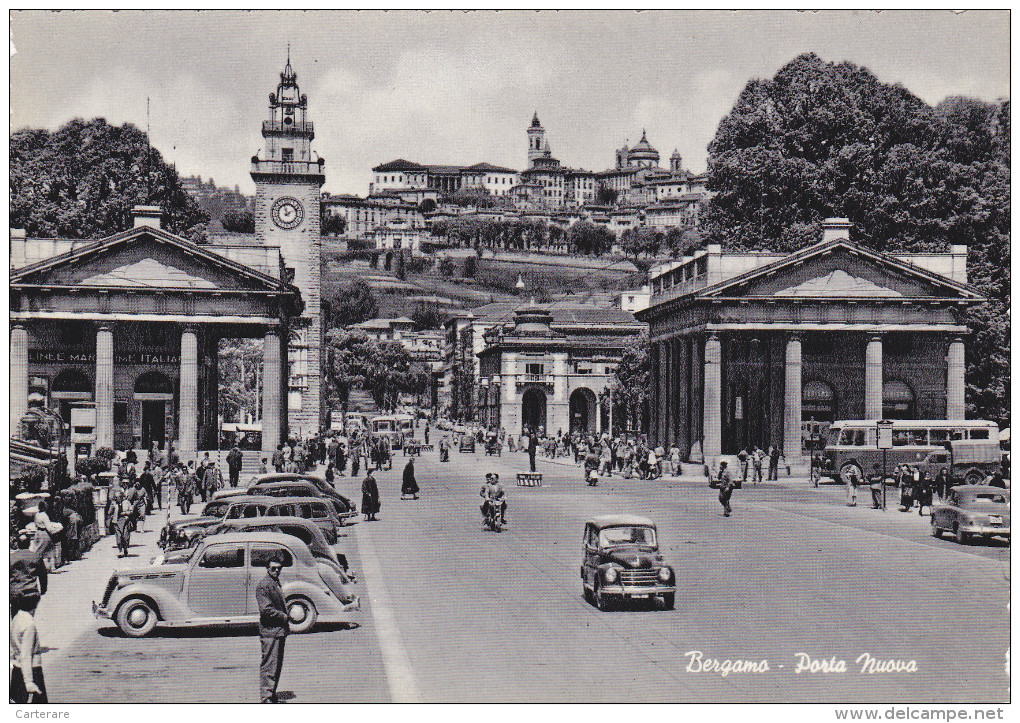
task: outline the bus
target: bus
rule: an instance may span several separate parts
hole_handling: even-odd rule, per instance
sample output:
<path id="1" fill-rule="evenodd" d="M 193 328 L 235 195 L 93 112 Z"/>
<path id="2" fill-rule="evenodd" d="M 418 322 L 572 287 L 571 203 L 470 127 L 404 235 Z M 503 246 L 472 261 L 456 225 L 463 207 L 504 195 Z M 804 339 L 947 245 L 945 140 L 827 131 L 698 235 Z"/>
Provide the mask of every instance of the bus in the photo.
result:
<path id="1" fill-rule="evenodd" d="M 372 436 L 388 437 L 392 449 L 401 449 L 405 441 L 413 436 L 413 416 L 404 414 L 394 414 L 390 415 L 381 415 L 373 418 L 370 422 L 370 429 Z"/>
<path id="2" fill-rule="evenodd" d="M 981 420 L 892 420 L 892 448 L 886 451 L 887 472 L 899 465 L 916 463 L 925 458 L 936 447 L 944 447 L 947 442 L 967 440 L 983 440 L 999 444 L 999 429 L 995 423 Z M 822 454 L 822 471 L 847 483 L 852 469 L 862 483 L 874 464 L 883 464 L 883 452 L 877 446 L 878 420 L 841 420 L 831 422 Z"/>

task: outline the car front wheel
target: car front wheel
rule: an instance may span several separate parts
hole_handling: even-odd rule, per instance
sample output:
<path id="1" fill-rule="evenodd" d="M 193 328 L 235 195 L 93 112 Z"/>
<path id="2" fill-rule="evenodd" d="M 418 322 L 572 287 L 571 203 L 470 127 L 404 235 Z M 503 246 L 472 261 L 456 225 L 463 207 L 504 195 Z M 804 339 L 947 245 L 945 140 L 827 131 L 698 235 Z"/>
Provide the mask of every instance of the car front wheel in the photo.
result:
<path id="1" fill-rule="evenodd" d="M 675 607 L 675 593 L 665 593 L 662 595 L 663 607 L 666 610 L 673 610 Z"/>
<path id="2" fill-rule="evenodd" d="M 934 517 L 931 520 L 931 534 L 938 539 L 941 539 L 943 531 L 935 522 Z"/>
<path id="3" fill-rule="evenodd" d="M 610 607 L 610 597 L 602 592 L 599 584 L 597 578 L 594 584 L 593 595 L 596 607 L 601 611 L 607 611 Z"/>
<path id="4" fill-rule="evenodd" d="M 963 544 L 968 544 L 970 541 L 970 536 L 967 532 L 960 530 L 959 521 L 954 523 L 953 531 L 958 543 Z"/>
<path id="5" fill-rule="evenodd" d="M 315 624 L 317 617 L 317 612 L 313 603 L 309 600 L 303 597 L 295 597 L 287 599 L 286 603 L 289 621 L 289 626 L 290 632 L 298 634 L 308 632 L 312 629 Z"/>
<path id="6" fill-rule="evenodd" d="M 115 616 L 115 621 L 122 632 L 127 636 L 139 638 L 148 635 L 156 626 L 158 619 L 158 614 L 150 602 L 142 598 L 130 598 L 120 605 Z"/>

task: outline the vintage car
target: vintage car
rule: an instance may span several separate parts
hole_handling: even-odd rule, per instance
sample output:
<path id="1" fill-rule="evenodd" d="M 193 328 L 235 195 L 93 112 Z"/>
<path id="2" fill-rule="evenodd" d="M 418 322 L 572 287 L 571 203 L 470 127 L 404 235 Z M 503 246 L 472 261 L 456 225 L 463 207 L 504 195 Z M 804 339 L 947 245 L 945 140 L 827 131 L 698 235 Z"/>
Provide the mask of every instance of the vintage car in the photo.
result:
<path id="1" fill-rule="evenodd" d="M 184 562 L 175 556 L 171 562 L 134 569 L 118 570 L 111 576 L 100 603 L 93 602 L 93 615 L 113 619 L 126 636 L 137 637 L 148 635 L 156 626 L 209 625 L 258 622 L 259 614 L 255 593 L 257 584 L 265 574 L 266 563 L 273 557 L 282 558 L 284 565 L 280 580 L 290 619 L 291 633 L 309 632 L 317 621 L 349 621 L 349 608 L 340 598 L 346 594 L 341 586 L 334 591 L 306 545 L 297 538 L 279 533 L 224 533 L 205 538 Z"/>
<path id="2" fill-rule="evenodd" d="M 590 518 L 585 525 L 581 574 L 584 598 L 601 610 L 607 610 L 613 602 L 628 599 L 661 599 L 664 608 L 670 610 L 674 608 L 676 585 L 673 567 L 665 563 L 659 551 L 656 526 L 648 518 L 632 515 L 604 515 Z"/>
<path id="3" fill-rule="evenodd" d="M 984 485 L 961 485 L 952 488 L 943 503 L 933 506 L 930 517 L 932 533 L 935 537 L 940 537 L 946 531 L 952 532 L 958 543 L 966 543 L 974 536 L 990 537 L 995 536 L 1010 537 L 1010 490 Z"/>
<path id="4" fill-rule="evenodd" d="M 314 557 L 326 560 L 338 567 L 343 573 L 353 579 L 354 575 L 350 569 L 346 555 L 337 551 L 335 546 L 330 545 L 319 526 L 311 520 L 289 516 L 265 516 L 261 517 L 224 520 L 206 530 L 206 536 L 231 532 L 253 532 L 258 531 L 279 532 L 297 537 L 305 543 Z"/>
<path id="5" fill-rule="evenodd" d="M 200 514 L 194 515 L 186 515 L 166 523 L 160 533 L 158 544 L 163 550 L 168 551 L 183 549 L 191 547 L 196 534 L 218 523 L 226 513 L 232 503 L 237 497 L 212 500 L 205 504 Z"/>
<path id="6" fill-rule="evenodd" d="M 468 452 L 475 453 L 475 446 L 476 442 L 474 437 L 470 434 L 464 434 L 459 441 L 458 451 L 462 453 Z"/>
<path id="7" fill-rule="evenodd" d="M 342 520 L 358 517 L 356 503 L 336 491 L 325 479 L 312 475 L 293 473 L 279 473 L 258 476 L 251 480 L 248 493 L 255 494 L 265 494 L 277 496 L 298 496 L 299 487 L 287 488 L 285 483 L 302 484 L 300 496 L 318 496 L 327 497 L 332 500 L 338 517 Z M 312 485 L 316 491 L 312 493 L 309 488 L 303 485 Z M 265 488 L 255 492 L 253 488 Z"/>
<path id="8" fill-rule="evenodd" d="M 246 496 L 234 499 L 222 519 L 225 520 L 262 517 L 267 516 L 294 516 L 315 522 L 320 528 L 329 544 L 335 544 L 338 538 L 338 531 L 342 523 L 329 499 L 321 497 L 284 497 L 262 496 Z"/>
<path id="9" fill-rule="evenodd" d="M 224 499 L 228 499 L 247 494 L 249 494 L 247 489 L 243 487 L 227 487 L 215 491 L 210 499 L 214 501 Z"/>

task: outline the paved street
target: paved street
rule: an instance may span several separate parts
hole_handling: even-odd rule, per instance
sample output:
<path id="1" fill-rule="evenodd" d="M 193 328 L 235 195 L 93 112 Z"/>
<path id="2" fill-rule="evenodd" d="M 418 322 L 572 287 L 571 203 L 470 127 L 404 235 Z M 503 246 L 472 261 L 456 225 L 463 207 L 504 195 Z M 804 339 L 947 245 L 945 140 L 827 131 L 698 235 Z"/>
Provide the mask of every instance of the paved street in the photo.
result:
<path id="1" fill-rule="evenodd" d="M 579 469 L 539 460 L 546 481 L 542 488 L 516 488 L 513 473 L 526 469 L 526 454 L 489 458 L 453 452 L 447 465 L 432 452 L 416 466 L 423 496 L 418 501 L 399 500 L 400 455 L 391 471 L 378 475 L 383 502 L 379 522 L 354 524 L 344 539 L 352 564 L 361 572 L 361 625 L 290 637 L 280 689 L 296 702 L 367 701 L 465 701 L 990 702 L 1008 699 L 1005 651 L 1008 646 L 1008 545 L 963 545 L 930 537 L 927 516 L 844 507 L 842 485 L 811 489 L 804 481 L 788 480 L 735 491 L 733 518 L 722 517 L 719 503 L 700 477 L 653 481 L 604 479 L 598 488 L 583 486 Z M 78 623 L 76 637 L 65 641 L 47 653 L 45 662 L 52 700 L 86 702 L 246 702 L 257 700 L 258 641 L 253 629 L 167 631 L 143 640 L 124 639 L 109 621 Z M 583 522 L 590 515 L 615 512 L 643 513 L 657 522 L 664 555 L 677 568 L 680 587 L 675 612 L 635 608 L 601 613 L 582 599 L 579 570 Z M 509 529 L 500 534 L 482 531 L 478 506 L 482 474 L 490 469 L 499 472 L 509 492 Z M 696 654 L 703 660 L 769 661 L 765 672 L 696 672 Z M 73 567 L 54 580 L 82 578 L 74 592 L 83 611 L 102 592 L 106 572 L 88 582 Z M 917 672 L 860 673 L 859 655 L 915 662 Z M 817 661 L 845 660 L 847 673 L 796 672 L 799 652 Z M 337 487 L 360 501 L 360 482 L 342 477 Z M 149 557 L 155 534 L 140 535 L 139 558 Z M 105 539 L 89 558 L 102 558 Z"/>

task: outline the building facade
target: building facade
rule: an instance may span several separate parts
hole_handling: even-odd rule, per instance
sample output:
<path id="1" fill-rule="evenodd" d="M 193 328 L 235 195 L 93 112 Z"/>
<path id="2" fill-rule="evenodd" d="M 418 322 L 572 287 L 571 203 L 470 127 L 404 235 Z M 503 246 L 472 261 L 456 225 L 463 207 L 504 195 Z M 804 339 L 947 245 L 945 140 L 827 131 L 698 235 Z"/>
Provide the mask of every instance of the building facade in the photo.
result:
<path id="1" fill-rule="evenodd" d="M 518 184 L 519 176 L 516 170 L 484 162 L 468 166 L 444 165 L 424 165 L 402 159 L 398 159 L 373 167 L 374 180 L 370 185 L 370 195 L 381 193 L 401 193 L 428 189 L 443 193 L 452 193 L 463 190 L 483 189 L 494 196 L 509 196 L 512 188 Z"/>
<path id="2" fill-rule="evenodd" d="M 750 445 L 782 447 L 789 461 L 801 458 L 805 423 L 827 423 L 837 419 L 879 419 L 883 418 L 962 419 L 964 415 L 965 308 L 984 299 L 966 281 L 966 247 L 954 246 L 948 254 L 886 254 L 866 249 L 850 241 L 847 219 L 828 219 L 821 242 L 791 254 L 762 252 L 725 254 L 714 244 L 653 277 L 651 306 L 636 315 L 650 325 L 653 365 L 651 436 L 665 447 L 676 442 L 686 458 L 715 464 L 721 454 L 731 454 Z"/>
<path id="3" fill-rule="evenodd" d="M 602 400 L 626 347 L 635 342 L 645 327 L 630 314 L 616 309 L 596 309 L 583 305 L 561 303 L 547 307 L 531 304 L 514 310 L 512 319 L 503 318 L 486 332 L 484 349 L 479 353 L 478 402 L 478 421 L 492 429 L 503 429 L 512 434 L 521 434 L 526 429 L 554 434 L 560 431 L 598 434 L 609 427 L 610 406 Z"/>
<path id="4" fill-rule="evenodd" d="M 303 310 L 299 290 L 289 282 L 279 248 L 251 244 L 230 246 L 198 245 L 161 229 L 159 208 L 136 207 L 134 229 L 86 243 L 66 241 L 67 250 L 12 270 L 10 287 L 11 315 L 11 381 L 10 414 L 12 430 L 31 404 L 48 407 L 62 417 L 72 441 L 87 446 L 86 454 L 100 447 L 123 449 L 173 444 L 186 460 L 200 449 L 216 449 L 218 433 L 218 343 L 221 338 L 263 338 L 263 447 L 273 450 L 288 430 L 287 379 L 289 333 Z M 88 425 L 71 427 L 77 409 L 87 411 Z M 17 245 L 35 246 L 34 239 L 17 238 Z"/>

